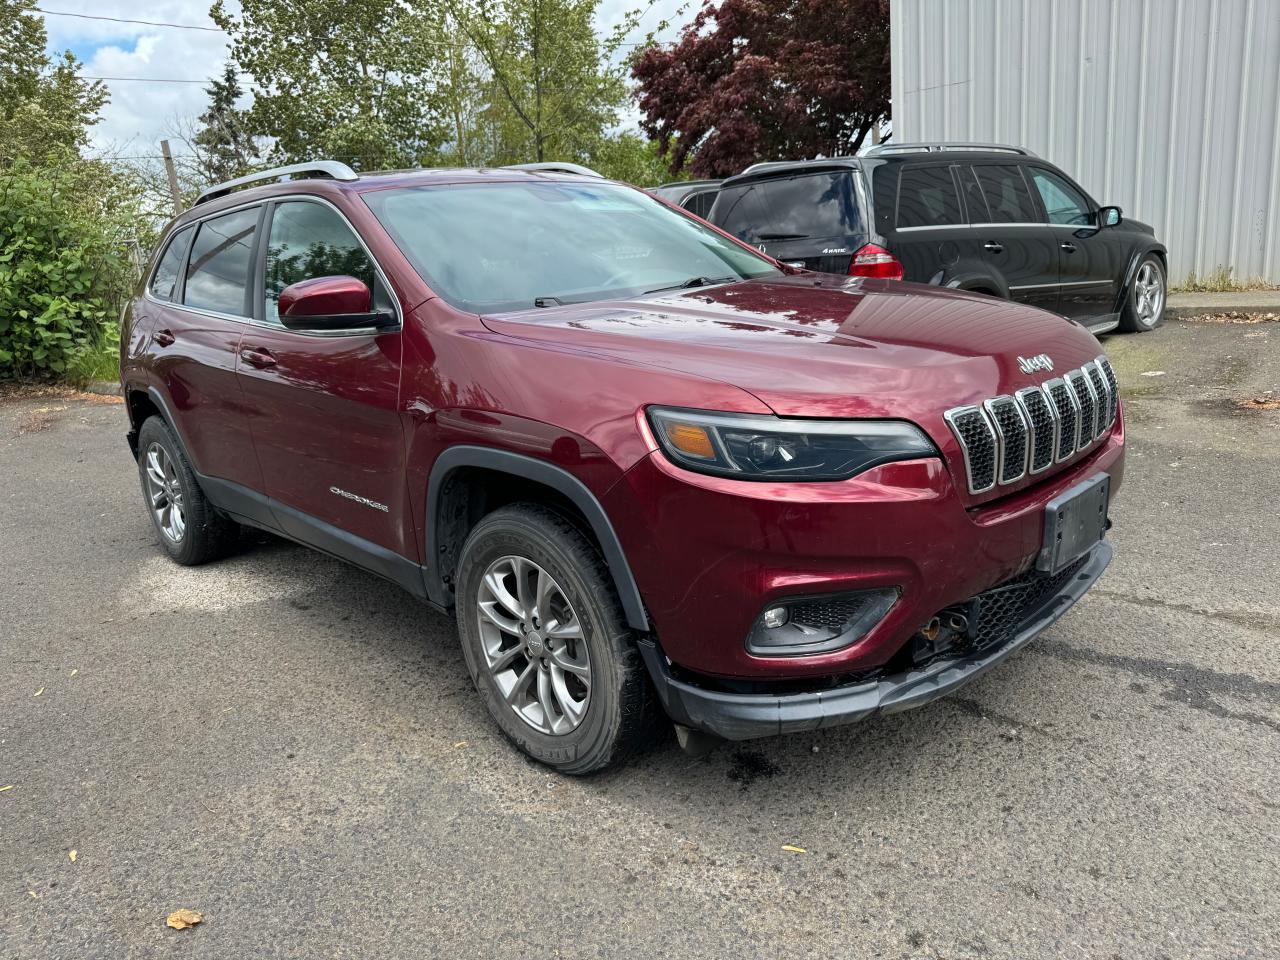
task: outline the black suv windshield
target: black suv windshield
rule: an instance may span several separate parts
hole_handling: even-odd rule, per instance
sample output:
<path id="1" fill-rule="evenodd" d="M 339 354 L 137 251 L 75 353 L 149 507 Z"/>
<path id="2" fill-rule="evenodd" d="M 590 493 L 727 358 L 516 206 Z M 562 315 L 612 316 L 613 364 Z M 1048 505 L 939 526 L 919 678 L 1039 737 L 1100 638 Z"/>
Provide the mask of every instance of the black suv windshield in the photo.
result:
<path id="1" fill-rule="evenodd" d="M 521 182 L 469 183 L 384 190 L 363 194 L 364 200 L 418 272 L 437 294 L 460 309 L 488 313 L 608 299 L 713 282 L 782 275 L 771 263 L 635 189 L 606 182 Z"/>
<path id="2" fill-rule="evenodd" d="M 775 240 L 837 237 L 863 233 L 863 225 L 853 191 L 851 174 L 847 171 L 829 171 L 762 180 L 722 188 L 710 213 L 712 222 L 745 241 L 753 244 Z"/>

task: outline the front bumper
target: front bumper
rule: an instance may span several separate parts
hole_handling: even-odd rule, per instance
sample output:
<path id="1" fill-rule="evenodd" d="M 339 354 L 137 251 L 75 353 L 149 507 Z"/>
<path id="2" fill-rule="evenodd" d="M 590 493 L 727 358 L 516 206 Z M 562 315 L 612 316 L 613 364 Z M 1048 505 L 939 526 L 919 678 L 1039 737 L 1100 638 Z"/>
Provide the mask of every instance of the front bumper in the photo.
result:
<path id="1" fill-rule="evenodd" d="M 667 713 L 674 722 L 729 740 L 741 740 L 823 728 L 855 722 L 878 713 L 890 713 L 916 707 L 952 693 L 1017 651 L 1059 618 L 1097 581 L 1112 559 L 1112 548 L 1101 541 L 1086 556 L 1085 562 L 1059 589 L 1030 611 L 1003 642 L 968 655 L 934 661 L 921 668 L 822 691 L 782 695 L 732 693 L 706 689 L 676 678 L 656 644 L 647 640 L 640 642 L 641 651 Z"/>

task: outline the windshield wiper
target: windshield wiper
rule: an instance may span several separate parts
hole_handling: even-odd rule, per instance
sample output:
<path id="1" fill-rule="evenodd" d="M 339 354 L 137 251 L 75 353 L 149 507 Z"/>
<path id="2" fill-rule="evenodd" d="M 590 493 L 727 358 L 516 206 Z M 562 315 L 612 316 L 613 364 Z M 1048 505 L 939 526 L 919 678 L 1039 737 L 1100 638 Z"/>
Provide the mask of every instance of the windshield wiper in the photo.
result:
<path id="1" fill-rule="evenodd" d="M 809 235 L 793 233 L 769 233 L 759 233 L 755 235 L 755 239 L 768 241 L 775 240 L 782 240 L 805 239 Z"/>
<path id="2" fill-rule="evenodd" d="M 712 278 L 704 276 L 695 276 L 678 283 L 645 291 L 648 294 L 678 289 L 687 289 L 706 286 L 721 283 L 731 282 L 740 278 L 734 277 L 728 277 Z"/>

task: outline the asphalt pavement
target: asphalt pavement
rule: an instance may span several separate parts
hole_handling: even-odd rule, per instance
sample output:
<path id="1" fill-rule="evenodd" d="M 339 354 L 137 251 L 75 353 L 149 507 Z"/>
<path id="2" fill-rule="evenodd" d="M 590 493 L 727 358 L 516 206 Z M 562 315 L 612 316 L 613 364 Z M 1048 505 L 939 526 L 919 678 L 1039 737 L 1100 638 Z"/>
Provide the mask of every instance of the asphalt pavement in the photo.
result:
<path id="1" fill-rule="evenodd" d="M 238 557 L 200 569 L 177 568 L 157 548 L 125 444 L 122 406 L 49 396 L 0 402 L 0 958 L 818 957 L 823 958 L 1275 958 L 1280 952 L 1280 408 L 1280 324 L 1173 323 L 1151 334 L 1105 339 L 1125 390 L 1130 443 L 1127 478 L 1113 508 L 1115 563 L 1095 590 L 1043 637 L 959 694 L 918 710 L 827 732 L 729 746 L 695 760 L 669 742 L 621 769 L 589 779 L 564 779 L 523 759 L 500 738 L 471 690 L 451 622 L 374 577 L 280 540 L 250 535 Z M 169 930 L 164 917 L 182 906 L 204 914 L 195 929 Z"/>

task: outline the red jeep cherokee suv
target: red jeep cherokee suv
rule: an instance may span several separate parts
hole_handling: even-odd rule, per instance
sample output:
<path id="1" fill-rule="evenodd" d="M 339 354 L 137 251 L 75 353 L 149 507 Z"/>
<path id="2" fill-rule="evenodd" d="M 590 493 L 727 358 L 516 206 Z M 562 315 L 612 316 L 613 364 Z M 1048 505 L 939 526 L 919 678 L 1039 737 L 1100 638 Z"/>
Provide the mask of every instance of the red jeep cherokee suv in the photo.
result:
<path id="1" fill-rule="evenodd" d="M 278 533 L 390 579 L 439 610 L 455 609 L 466 663 L 495 722 L 526 753 L 569 774 L 601 769 L 644 740 L 660 705 L 686 745 L 820 728 L 921 704 L 955 690 L 1023 645 L 1089 589 L 1109 562 L 1107 506 L 1123 472 L 1123 429 L 1115 377 L 1095 338 L 1072 321 L 1024 306 L 914 284 L 830 276 L 788 268 L 658 198 L 564 165 L 357 175 L 342 164 L 320 161 L 213 187 L 173 224 L 124 322 L 122 376 L 145 501 L 166 551 L 181 564 L 205 563 L 234 548 L 239 524 Z"/>

